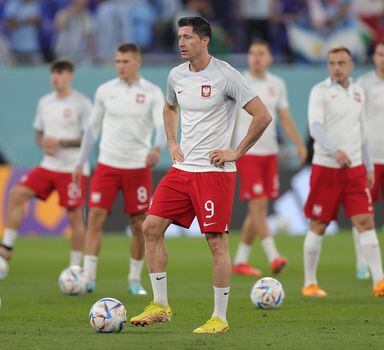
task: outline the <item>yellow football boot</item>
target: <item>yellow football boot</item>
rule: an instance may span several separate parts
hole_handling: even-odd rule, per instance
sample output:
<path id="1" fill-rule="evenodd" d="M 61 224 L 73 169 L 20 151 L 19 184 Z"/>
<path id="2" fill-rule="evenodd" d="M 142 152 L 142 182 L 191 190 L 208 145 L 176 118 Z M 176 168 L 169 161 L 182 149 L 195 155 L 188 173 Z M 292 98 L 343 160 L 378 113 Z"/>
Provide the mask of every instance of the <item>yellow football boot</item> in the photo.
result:
<path id="1" fill-rule="evenodd" d="M 326 297 L 328 294 L 323 290 L 316 284 L 311 284 L 307 286 L 302 288 L 302 292 L 303 296 L 307 297 L 311 297 L 318 298 Z"/>
<path id="2" fill-rule="evenodd" d="M 381 280 L 378 284 L 374 285 L 373 288 L 374 296 L 377 297 L 384 297 L 384 280 Z"/>
<path id="3" fill-rule="evenodd" d="M 193 331 L 193 333 L 198 334 L 212 334 L 221 333 L 225 332 L 229 330 L 229 326 L 227 322 L 222 320 L 218 317 L 217 316 L 213 316 L 203 325 L 197 328 Z"/>
<path id="4" fill-rule="evenodd" d="M 137 326 L 142 326 L 142 327 L 156 323 L 162 323 L 167 322 L 171 320 L 172 312 L 169 306 L 164 307 L 160 304 L 156 302 L 151 302 L 144 310 L 144 312 L 130 319 L 130 324 Z"/>

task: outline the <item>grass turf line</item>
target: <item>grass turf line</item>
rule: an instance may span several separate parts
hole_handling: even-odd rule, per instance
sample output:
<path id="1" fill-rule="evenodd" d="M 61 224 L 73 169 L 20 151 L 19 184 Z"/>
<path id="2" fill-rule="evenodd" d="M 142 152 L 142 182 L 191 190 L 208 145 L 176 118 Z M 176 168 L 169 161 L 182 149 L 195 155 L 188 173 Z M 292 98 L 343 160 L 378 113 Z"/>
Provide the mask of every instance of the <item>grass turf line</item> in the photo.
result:
<path id="1" fill-rule="evenodd" d="M 232 280 L 228 318 L 231 331 L 221 335 L 212 336 L 192 334 L 192 330 L 210 318 L 213 307 L 213 294 L 211 280 L 212 261 L 205 240 L 192 238 L 168 239 L 169 257 L 168 280 L 169 300 L 175 315 L 170 323 L 141 328 L 131 327 L 128 323 L 120 334 L 96 334 L 89 325 L 88 314 L 91 305 L 99 298 L 108 296 L 117 298 L 124 303 L 129 317 L 138 314 L 151 298 L 151 294 L 146 297 L 134 297 L 127 294 L 128 252 L 129 241 L 124 235 L 105 235 L 99 264 L 97 290 L 94 294 L 73 297 L 61 295 L 57 283 L 58 275 L 68 262 L 69 244 L 65 238 L 19 238 L 8 278 L 0 283 L 0 295 L 2 302 L 0 313 L 0 349 L 158 349 L 326 349 L 347 349 L 381 348 L 384 343 L 384 300 L 373 298 L 370 281 L 356 281 L 354 274 L 354 254 L 351 234 L 341 234 L 336 236 L 327 237 L 324 241 L 318 277 L 320 284 L 329 294 L 328 298 L 321 300 L 307 300 L 301 297 L 300 291 L 303 277 L 302 256 L 302 237 L 277 236 L 276 240 L 281 252 L 288 257 L 288 267 L 278 279 L 283 283 L 287 297 L 281 309 L 270 311 L 257 310 L 250 303 L 249 292 L 255 278 L 234 276 Z M 271 275 L 263 252 L 256 240 L 251 262 L 264 270 L 264 276 Z M 232 234 L 230 241 L 231 252 L 233 257 L 239 238 L 239 234 Z M 145 272 L 143 284 L 150 292 L 150 282 Z"/>

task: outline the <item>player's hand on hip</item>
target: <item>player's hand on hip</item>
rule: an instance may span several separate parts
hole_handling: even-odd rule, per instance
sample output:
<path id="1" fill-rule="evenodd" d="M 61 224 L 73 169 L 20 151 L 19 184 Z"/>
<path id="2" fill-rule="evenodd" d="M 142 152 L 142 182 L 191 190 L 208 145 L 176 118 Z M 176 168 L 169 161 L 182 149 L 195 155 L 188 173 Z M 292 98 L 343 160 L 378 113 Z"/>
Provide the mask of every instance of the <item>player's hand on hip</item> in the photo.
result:
<path id="1" fill-rule="evenodd" d="M 220 168 L 224 167 L 225 162 L 231 162 L 236 160 L 240 157 L 239 156 L 236 152 L 229 148 L 230 149 L 224 150 L 215 150 L 210 153 L 209 157 L 211 164 L 215 166 L 216 167 L 220 167 Z"/>
<path id="2" fill-rule="evenodd" d="M 352 164 L 351 160 L 349 158 L 345 152 L 341 150 L 337 150 L 334 154 L 333 156 L 338 163 L 342 168 L 350 167 Z"/>
<path id="3" fill-rule="evenodd" d="M 308 153 L 307 149 L 305 145 L 301 144 L 296 147 L 297 154 L 300 160 L 301 164 L 305 164 L 303 163 L 307 160 L 308 154 Z"/>
<path id="4" fill-rule="evenodd" d="M 172 143 L 168 145 L 169 150 L 172 160 L 173 163 L 182 162 L 184 161 L 184 155 L 178 143 Z"/>
<path id="5" fill-rule="evenodd" d="M 72 181 L 77 184 L 80 185 L 83 172 L 82 165 L 77 165 L 75 169 L 72 174 Z"/>
<path id="6" fill-rule="evenodd" d="M 149 167 L 153 167 L 157 165 L 158 164 L 161 151 L 160 148 L 156 147 L 150 151 L 147 155 L 146 160 L 146 165 Z"/>
<path id="7" fill-rule="evenodd" d="M 375 175 L 374 171 L 368 171 L 366 175 L 368 188 L 371 189 L 373 188 L 374 183 L 375 179 Z"/>
<path id="8" fill-rule="evenodd" d="M 56 154 L 58 150 L 60 141 L 57 139 L 51 137 L 45 136 L 44 135 L 41 142 L 43 150 L 45 153 L 52 156 Z"/>

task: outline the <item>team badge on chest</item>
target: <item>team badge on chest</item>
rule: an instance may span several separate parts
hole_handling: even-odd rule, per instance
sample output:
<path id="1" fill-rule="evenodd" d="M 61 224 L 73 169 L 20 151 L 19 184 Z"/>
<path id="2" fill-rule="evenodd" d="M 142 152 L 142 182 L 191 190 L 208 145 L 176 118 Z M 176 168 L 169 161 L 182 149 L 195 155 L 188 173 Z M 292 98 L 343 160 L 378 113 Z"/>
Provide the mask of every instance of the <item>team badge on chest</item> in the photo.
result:
<path id="1" fill-rule="evenodd" d="M 67 107 L 67 108 L 64 109 L 63 113 L 63 117 L 67 119 L 71 117 L 72 115 L 72 109 Z"/>
<path id="2" fill-rule="evenodd" d="M 361 101 L 361 97 L 360 93 L 356 92 L 354 92 L 354 98 L 356 102 L 360 103 Z"/>
<path id="3" fill-rule="evenodd" d="M 145 94 L 137 94 L 136 97 L 136 102 L 140 104 L 141 104 L 145 103 L 145 96 L 146 98 Z"/>
<path id="4" fill-rule="evenodd" d="M 212 90 L 210 85 L 202 85 L 201 90 L 201 96 L 204 98 L 209 98 L 211 95 Z"/>

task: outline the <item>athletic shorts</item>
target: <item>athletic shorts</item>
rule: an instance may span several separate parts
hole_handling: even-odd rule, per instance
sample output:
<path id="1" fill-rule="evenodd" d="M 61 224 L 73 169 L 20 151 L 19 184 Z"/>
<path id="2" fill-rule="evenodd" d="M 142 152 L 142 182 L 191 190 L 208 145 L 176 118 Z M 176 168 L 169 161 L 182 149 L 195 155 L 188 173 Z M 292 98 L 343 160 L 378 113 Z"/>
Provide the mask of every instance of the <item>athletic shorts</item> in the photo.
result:
<path id="1" fill-rule="evenodd" d="M 183 227 L 189 228 L 196 215 L 202 233 L 219 233 L 228 232 L 230 222 L 235 186 L 236 176 L 236 172 L 189 172 L 177 169 L 172 167 L 161 181 L 157 187 L 148 214 L 157 216 L 171 220 L 173 223 Z"/>
<path id="2" fill-rule="evenodd" d="M 82 176 L 80 187 L 72 181 L 72 174 L 53 171 L 40 167 L 36 167 L 23 177 L 18 184 L 29 188 L 35 193 L 36 197 L 42 200 L 46 200 L 55 189 L 59 195 L 59 205 L 68 209 L 73 208 L 82 207 L 86 194 L 87 184 L 89 177 L 87 176 Z"/>
<path id="3" fill-rule="evenodd" d="M 373 209 L 370 191 L 367 186 L 366 171 L 363 165 L 355 167 L 339 169 L 316 165 L 312 165 L 312 171 L 310 181 L 310 192 L 304 210 L 307 217 L 311 219 L 315 219 L 327 222 L 337 219 L 340 204 L 344 206 L 345 212 L 348 217 L 360 214 L 373 214 Z"/>
<path id="4" fill-rule="evenodd" d="M 374 203 L 377 202 L 380 197 L 380 191 L 381 193 L 381 198 L 384 198 L 384 164 L 376 164 L 374 165 L 375 169 L 375 180 L 373 188 L 371 190 L 372 199 Z"/>
<path id="5" fill-rule="evenodd" d="M 279 193 L 279 186 L 278 163 L 277 155 L 269 155 L 265 156 L 253 155 L 243 155 L 237 162 L 237 167 L 240 178 L 240 198 L 242 201 L 257 198 L 265 198 L 274 199 L 278 197 Z"/>
<path id="6" fill-rule="evenodd" d="M 146 213 L 149 207 L 150 200 L 152 189 L 152 178 L 150 168 L 130 169 L 124 169 L 112 167 L 98 163 L 92 179 L 90 188 L 89 207 L 97 207 L 105 209 L 110 212 L 119 190 L 122 190 L 125 204 L 124 211 L 128 214 L 139 214 Z"/>

